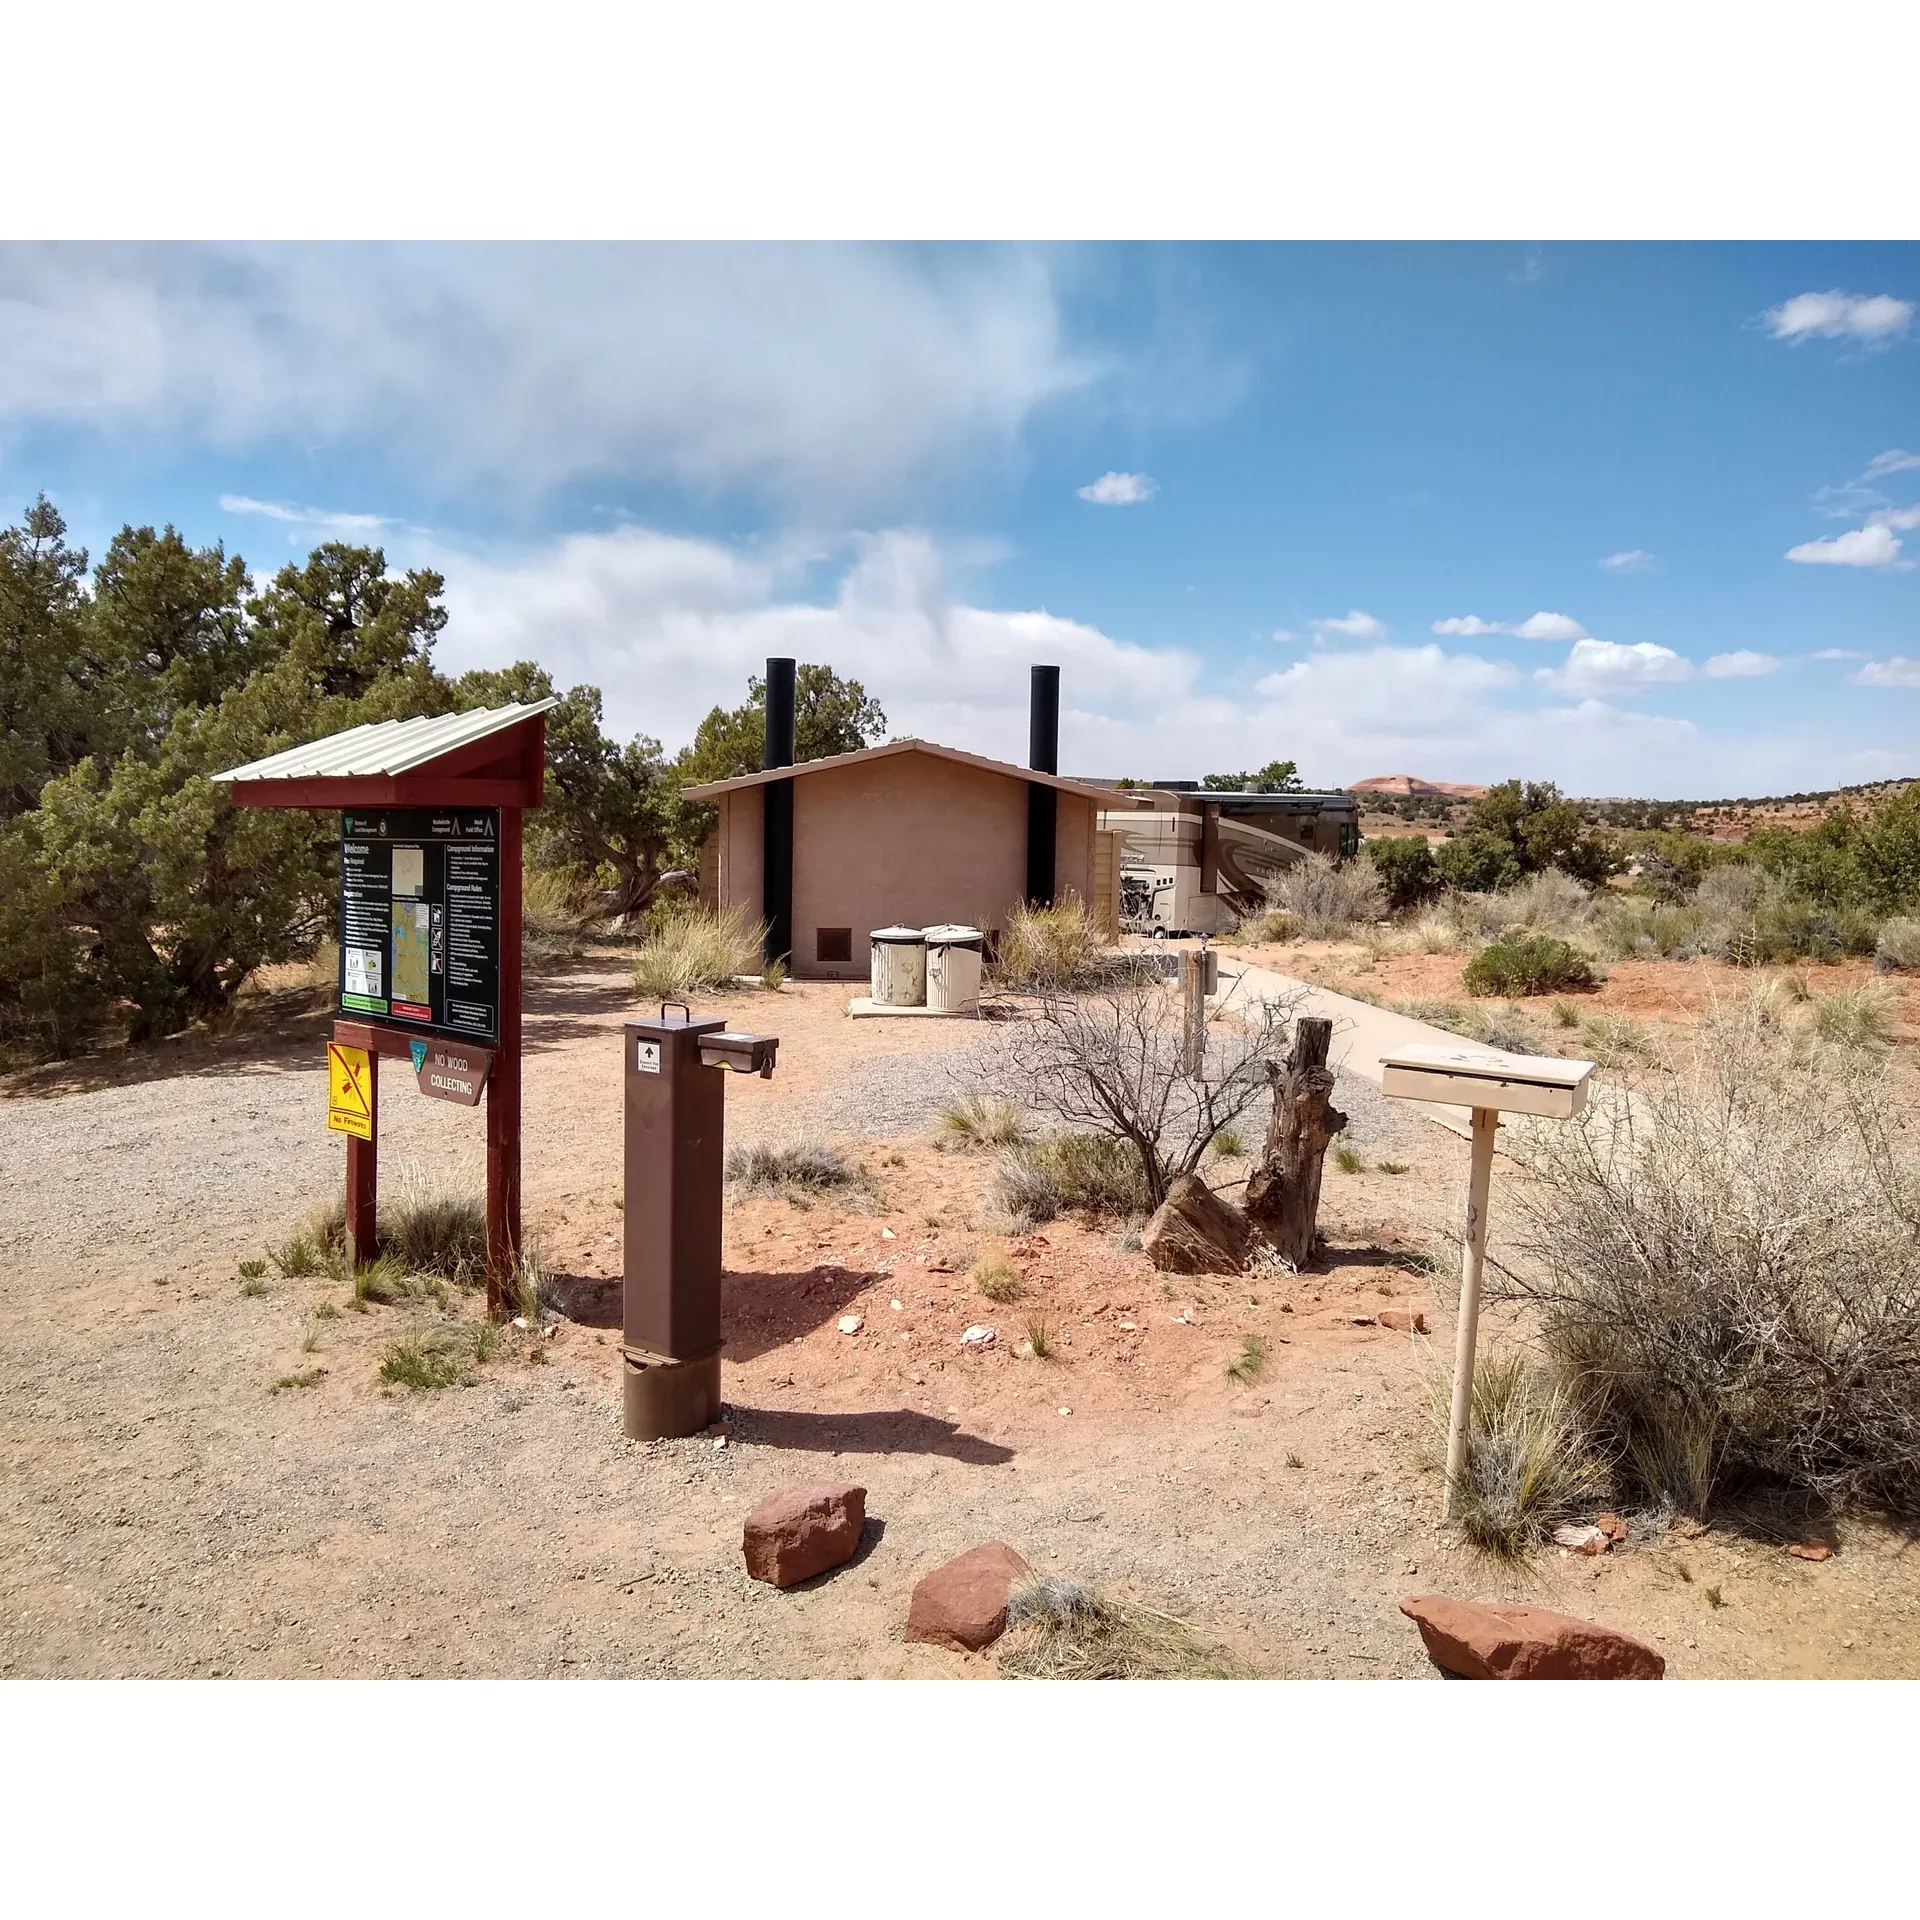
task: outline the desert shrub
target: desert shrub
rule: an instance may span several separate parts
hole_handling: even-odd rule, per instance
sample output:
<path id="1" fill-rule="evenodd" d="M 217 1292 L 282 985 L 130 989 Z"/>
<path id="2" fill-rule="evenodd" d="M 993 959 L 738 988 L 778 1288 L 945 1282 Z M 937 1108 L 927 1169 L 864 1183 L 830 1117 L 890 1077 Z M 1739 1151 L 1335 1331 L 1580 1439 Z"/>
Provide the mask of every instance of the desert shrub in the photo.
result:
<path id="1" fill-rule="evenodd" d="M 1264 884 L 1268 906 L 1290 915 L 1304 938 L 1331 939 L 1343 938 L 1358 925 L 1371 925 L 1385 916 L 1388 890 L 1380 869 L 1371 859 L 1338 862 L 1319 852 L 1309 852 Z"/>
<path id="2" fill-rule="evenodd" d="M 1608 1491 L 1607 1465 L 1589 1441 L 1568 1390 L 1547 1379 L 1518 1355 L 1483 1356 L 1476 1368 L 1470 1406 L 1467 1461 L 1463 1481 L 1453 1489 L 1453 1520 L 1469 1540 L 1496 1559 L 1517 1560 L 1547 1539 L 1554 1528 L 1588 1512 Z M 1450 1381 L 1436 1374 L 1432 1396 L 1437 1427 L 1445 1435 L 1450 1407 Z"/>
<path id="3" fill-rule="evenodd" d="M 1006 1147 L 1021 1139 L 1027 1127 L 1022 1109 L 1013 1102 L 978 1093 L 966 1093 L 943 1107 L 938 1116 L 935 1145 L 951 1152 Z"/>
<path id="4" fill-rule="evenodd" d="M 971 1276 L 979 1292 L 987 1299 L 997 1304 L 1005 1304 L 1020 1299 L 1023 1289 L 1019 1274 L 1010 1260 L 1004 1254 L 989 1252 L 981 1256 L 973 1266 Z"/>
<path id="5" fill-rule="evenodd" d="M 727 989 L 737 976 L 762 974 L 765 928 L 737 908 L 720 909 L 696 904 L 676 904 L 657 910 L 631 965 L 634 990 L 645 999 L 680 998 L 692 993 Z"/>
<path id="6" fill-rule="evenodd" d="M 1594 976 L 1586 957 L 1564 940 L 1547 934 L 1506 933 L 1473 956 L 1462 975 L 1466 991 L 1477 996 L 1523 996 L 1544 994 L 1593 984 Z"/>
<path id="7" fill-rule="evenodd" d="M 526 957 L 533 962 L 562 958 L 579 950 L 586 926 L 595 916 L 595 905 L 589 886 L 571 870 L 545 866 L 527 865 L 522 879 L 523 944 Z"/>
<path id="8" fill-rule="evenodd" d="M 1727 920 L 1751 914 L 1759 896 L 1760 877 L 1754 868 L 1743 863 L 1729 862 L 1708 868 L 1692 892 L 1692 904 L 1711 920 Z"/>
<path id="9" fill-rule="evenodd" d="M 1415 906 L 1429 897 L 1439 886 L 1439 875 L 1431 849 L 1423 836 L 1373 838 L 1365 843 L 1365 852 L 1380 874 L 1389 909 L 1396 912 Z"/>
<path id="10" fill-rule="evenodd" d="M 1056 1354 L 1058 1343 L 1057 1322 L 1041 1308 L 1026 1316 L 1024 1327 L 1026 1352 L 1032 1358 L 1044 1360 Z"/>
<path id="11" fill-rule="evenodd" d="M 1239 1665 L 1185 1622 L 1122 1601 L 1074 1580 L 1051 1575 L 1020 1584 L 1008 1596 L 1009 1630 L 998 1655 L 999 1670 L 1007 1677 L 1037 1679 L 1197 1679 L 1241 1677 Z"/>
<path id="12" fill-rule="evenodd" d="M 1450 945 L 1458 947 L 1498 937 L 1511 924 L 1512 918 L 1506 894 L 1488 891 L 1453 891 L 1443 896 L 1438 908 L 1454 929 L 1455 936 Z"/>
<path id="13" fill-rule="evenodd" d="M 1879 929 L 1875 947 L 1875 964 L 1878 971 L 1903 971 L 1920 969 L 1920 919 L 1896 918 L 1885 922 Z"/>
<path id="14" fill-rule="evenodd" d="M 1817 1038 L 1830 1044 L 1849 1049 L 1879 1049 L 1888 1046 L 1893 1038 L 1895 1005 L 1893 996 L 1884 986 L 1869 984 L 1815 997 L 1809 1005 L 1810 1026 Z"/>
<path id="15" fill-rule="evenodd" d="M 1541 932 L 1565 935 L 1583 929 L 1592 914 L 1592 898 L 1587 888 L 1558 869 L 1549 868 L 1525 878 L 1503 896 L 1510 924 L 1517 924 Z"/>
<path id="16" fill-rule="evenodd" d="M 999 940 L 990 969 L 994 981 L 1016 991 L 1074 991 L 1099 985 L 1134 963 L 1107 946 L 1079 897 L 1069 888 L 1053 906 L 1016 905 Z"/>
<path id="17" fill-rule="evenodd" d="M 1216 1135 L 1207 1150 L 1209 1157 L 1218 1159 L 1239 1157 L 1247 1152 L 1246 1141 L 1236 1130 L 1224 1129 Z"/>
<path id="18" fill-rule="evenodd" d="M 862 1187 L 864 1177 L 834 1148 L 816 1145 L 778 1147 L 757 1144 L 729 1147 L 724 1168 L 726 1184 L 735 1197 L 768 1196 L 807 1200 L 827 1192 Z"/>
<path id="19" fill-rule="evenodd" d="M 1759 996 L 1709 1015 L 1689 1053 L 1627 1103 L 1596 1103 L 1577 1121 L 1540 1132 L 1528 1182 L 1513 1187 L 1518 1261 L 1506 1284 L 1538 1307 L 1542 1348 L 1608 1452 L 1651 1494 L 1698 1511 L 1730 1475 L 1766 1474 L 1833 1499 L 1852 1495 L 1912 1514 L 1920 1509 L 1920 1184 L 1899 1151 L 1883 1067 L 1872 1054 L 1832 1049 L 1813 1059 Z"/>
<path id="20" fill-rule="evenodd" d="M 1060 1213 L 1063 1200 L 1050 1171 L 1025 1153 L 1008 1151 L 996 1169 L 989 1190 L 989 1203 L 1021 1228 L 1054 1219 Z"/>
<path id="21" fill-rule="evenodd" d="M 1481 831 L 1469 831 L 1443 843 L 1435 856 L 1437 876 L 1444 887 L 1461 892 L 1492 893 L 1518 883 L 1524 871 L 1509 842 L 1501 836 Z"/>
<path id="22" fill-rule="evenodd" d="M 1608 959 L 1641 958 L 1687 959 L 1725 944 L 1734 922 L 1711 922 L 1697 905 L 1669 905 L 1645 898 L 1614 895 L 1596 904 L 1591 923 L 1591 943 Z"/>
<path id="23" fill-rule="evenodd" d="M 1149 1209 L 1140 1160 L 1125 1141 L 1094 1132 L 1065 1132 L 1045 1136 L 1012 1149 L 1015 1156 L 1045 1175 L 1055 1195 L 1057 1211 L 1072 1209 L 1098 1215 L 1133 1215 Z"/>

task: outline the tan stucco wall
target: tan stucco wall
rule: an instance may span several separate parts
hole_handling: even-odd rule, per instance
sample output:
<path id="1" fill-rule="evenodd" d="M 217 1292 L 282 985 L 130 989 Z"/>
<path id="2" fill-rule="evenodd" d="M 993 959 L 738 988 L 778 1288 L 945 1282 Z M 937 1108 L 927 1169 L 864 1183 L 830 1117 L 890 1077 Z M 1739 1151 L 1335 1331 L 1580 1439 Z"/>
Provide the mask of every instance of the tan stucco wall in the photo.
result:
<path id="1" fill-rule="evenodd" d="M 759 789 L 747 789 L 719 797 L 720 816 L 717 828 L 719 897 L 724 904 L 738 907 L 757 923 L 762 914 L 763 833 L 763 804 Z"/>
<path id="2" fill-rule="evenodd" d="M 869 971 L 869 932 L 882 925 L 957 922 L 999 930 L 1025 890 L 1027 782 L 939 758 L 908 753 L 795 779 L 793 971 L 803 977 L 865 978 Z M 762 910 L 762 806 L 758 788 L 720 797 L 720 886 L 722 899 L 758 919 Z M 1092 894 L 1094 811 L 1092 802 L 1064 792 L 1059 795 L 1056 834 L 1056 890 L 1072 888 L 1085 902 Z M 815 961 L 817 928 L 851 927 L 853 960 L 842 965 Z"/>

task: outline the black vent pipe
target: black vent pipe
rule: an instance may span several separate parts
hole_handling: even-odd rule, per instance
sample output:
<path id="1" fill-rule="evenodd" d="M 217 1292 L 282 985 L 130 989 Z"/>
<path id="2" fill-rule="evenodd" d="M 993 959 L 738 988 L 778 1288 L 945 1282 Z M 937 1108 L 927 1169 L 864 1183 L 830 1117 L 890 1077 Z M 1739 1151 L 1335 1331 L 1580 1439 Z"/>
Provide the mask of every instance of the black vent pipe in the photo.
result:
<path id="1" fill-rule="evenodd" d="M 791 963 L 792 923 L 794 783 L 790 778 L 768 782 L 763 787 L 763 918 L 767 927 L 763 950 L 766 964 Z M 769 658 L 766 663 L 763 770 L 793 766 L 796 746 L 796 662 L 790 658 Z"/>
<path id="2" fill-rule="evenodd" d="M 1039 782 L 1029 782 L 1026 900 L 1033 906 L 1051 906 L 1054 902 L 1057 789 Z M 1029 765 L 1032 770 L 1058 775 L 1059 694 L 1060 668 L 1056 665 L 1033 665 L 1030 677 L 1030 732 Z"/>

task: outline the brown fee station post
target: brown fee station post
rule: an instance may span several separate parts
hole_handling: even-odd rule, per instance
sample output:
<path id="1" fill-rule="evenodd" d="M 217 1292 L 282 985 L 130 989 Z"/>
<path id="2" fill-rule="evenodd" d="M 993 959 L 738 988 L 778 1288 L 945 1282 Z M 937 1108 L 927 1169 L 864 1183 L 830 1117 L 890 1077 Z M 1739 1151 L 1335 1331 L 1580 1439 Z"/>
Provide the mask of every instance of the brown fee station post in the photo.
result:
<path id="1" fill-rule="evenodd" d="M 498 1317 L 520 1248 L 521 1100 L 522 812 L 542 805 L 548 701 L 360 726 L 216 775 L 238 806 L 341 809 L 340 975 L 329 1055 L 329 1127 L 346 1134 L 346 1232 L 356 1265 L 376 1258 L 379 1059 L 407 1059 L 421 1094 L 465 1106 L 486 1103 L 488 1306 Z"/>
<path id="2" fill-rule="evenodd" d="M 657 1016 L 623 1026 L 624 1169 L 623 1431 L 635 1440 L 695 1434 L 720 1417 L 722 1195 L 724 1168 L 724 1073 L 730 1071 L 772 1076 L 778 1044 L 775 1037 L 729 1032 L 723 1019 L 694 1019 L 685 1003 L 663 1002 Z"/>

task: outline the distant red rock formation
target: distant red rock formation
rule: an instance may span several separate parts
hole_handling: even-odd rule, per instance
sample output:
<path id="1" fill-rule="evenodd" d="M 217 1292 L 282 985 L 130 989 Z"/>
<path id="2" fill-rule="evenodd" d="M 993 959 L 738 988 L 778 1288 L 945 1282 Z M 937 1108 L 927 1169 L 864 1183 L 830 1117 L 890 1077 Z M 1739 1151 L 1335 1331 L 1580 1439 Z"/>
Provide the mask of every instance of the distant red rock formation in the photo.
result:
<path id="1" fill-rule="evenodd" d="M 1405 773 L 1368 778 L 1351 783 L 1349 790 L 1357 794 L 1380 794 L 1401 797 L 1422 796 L 1473 799 L 1481 798 L 1490 790 L 1483 784 L 1427 781 Z"/>

